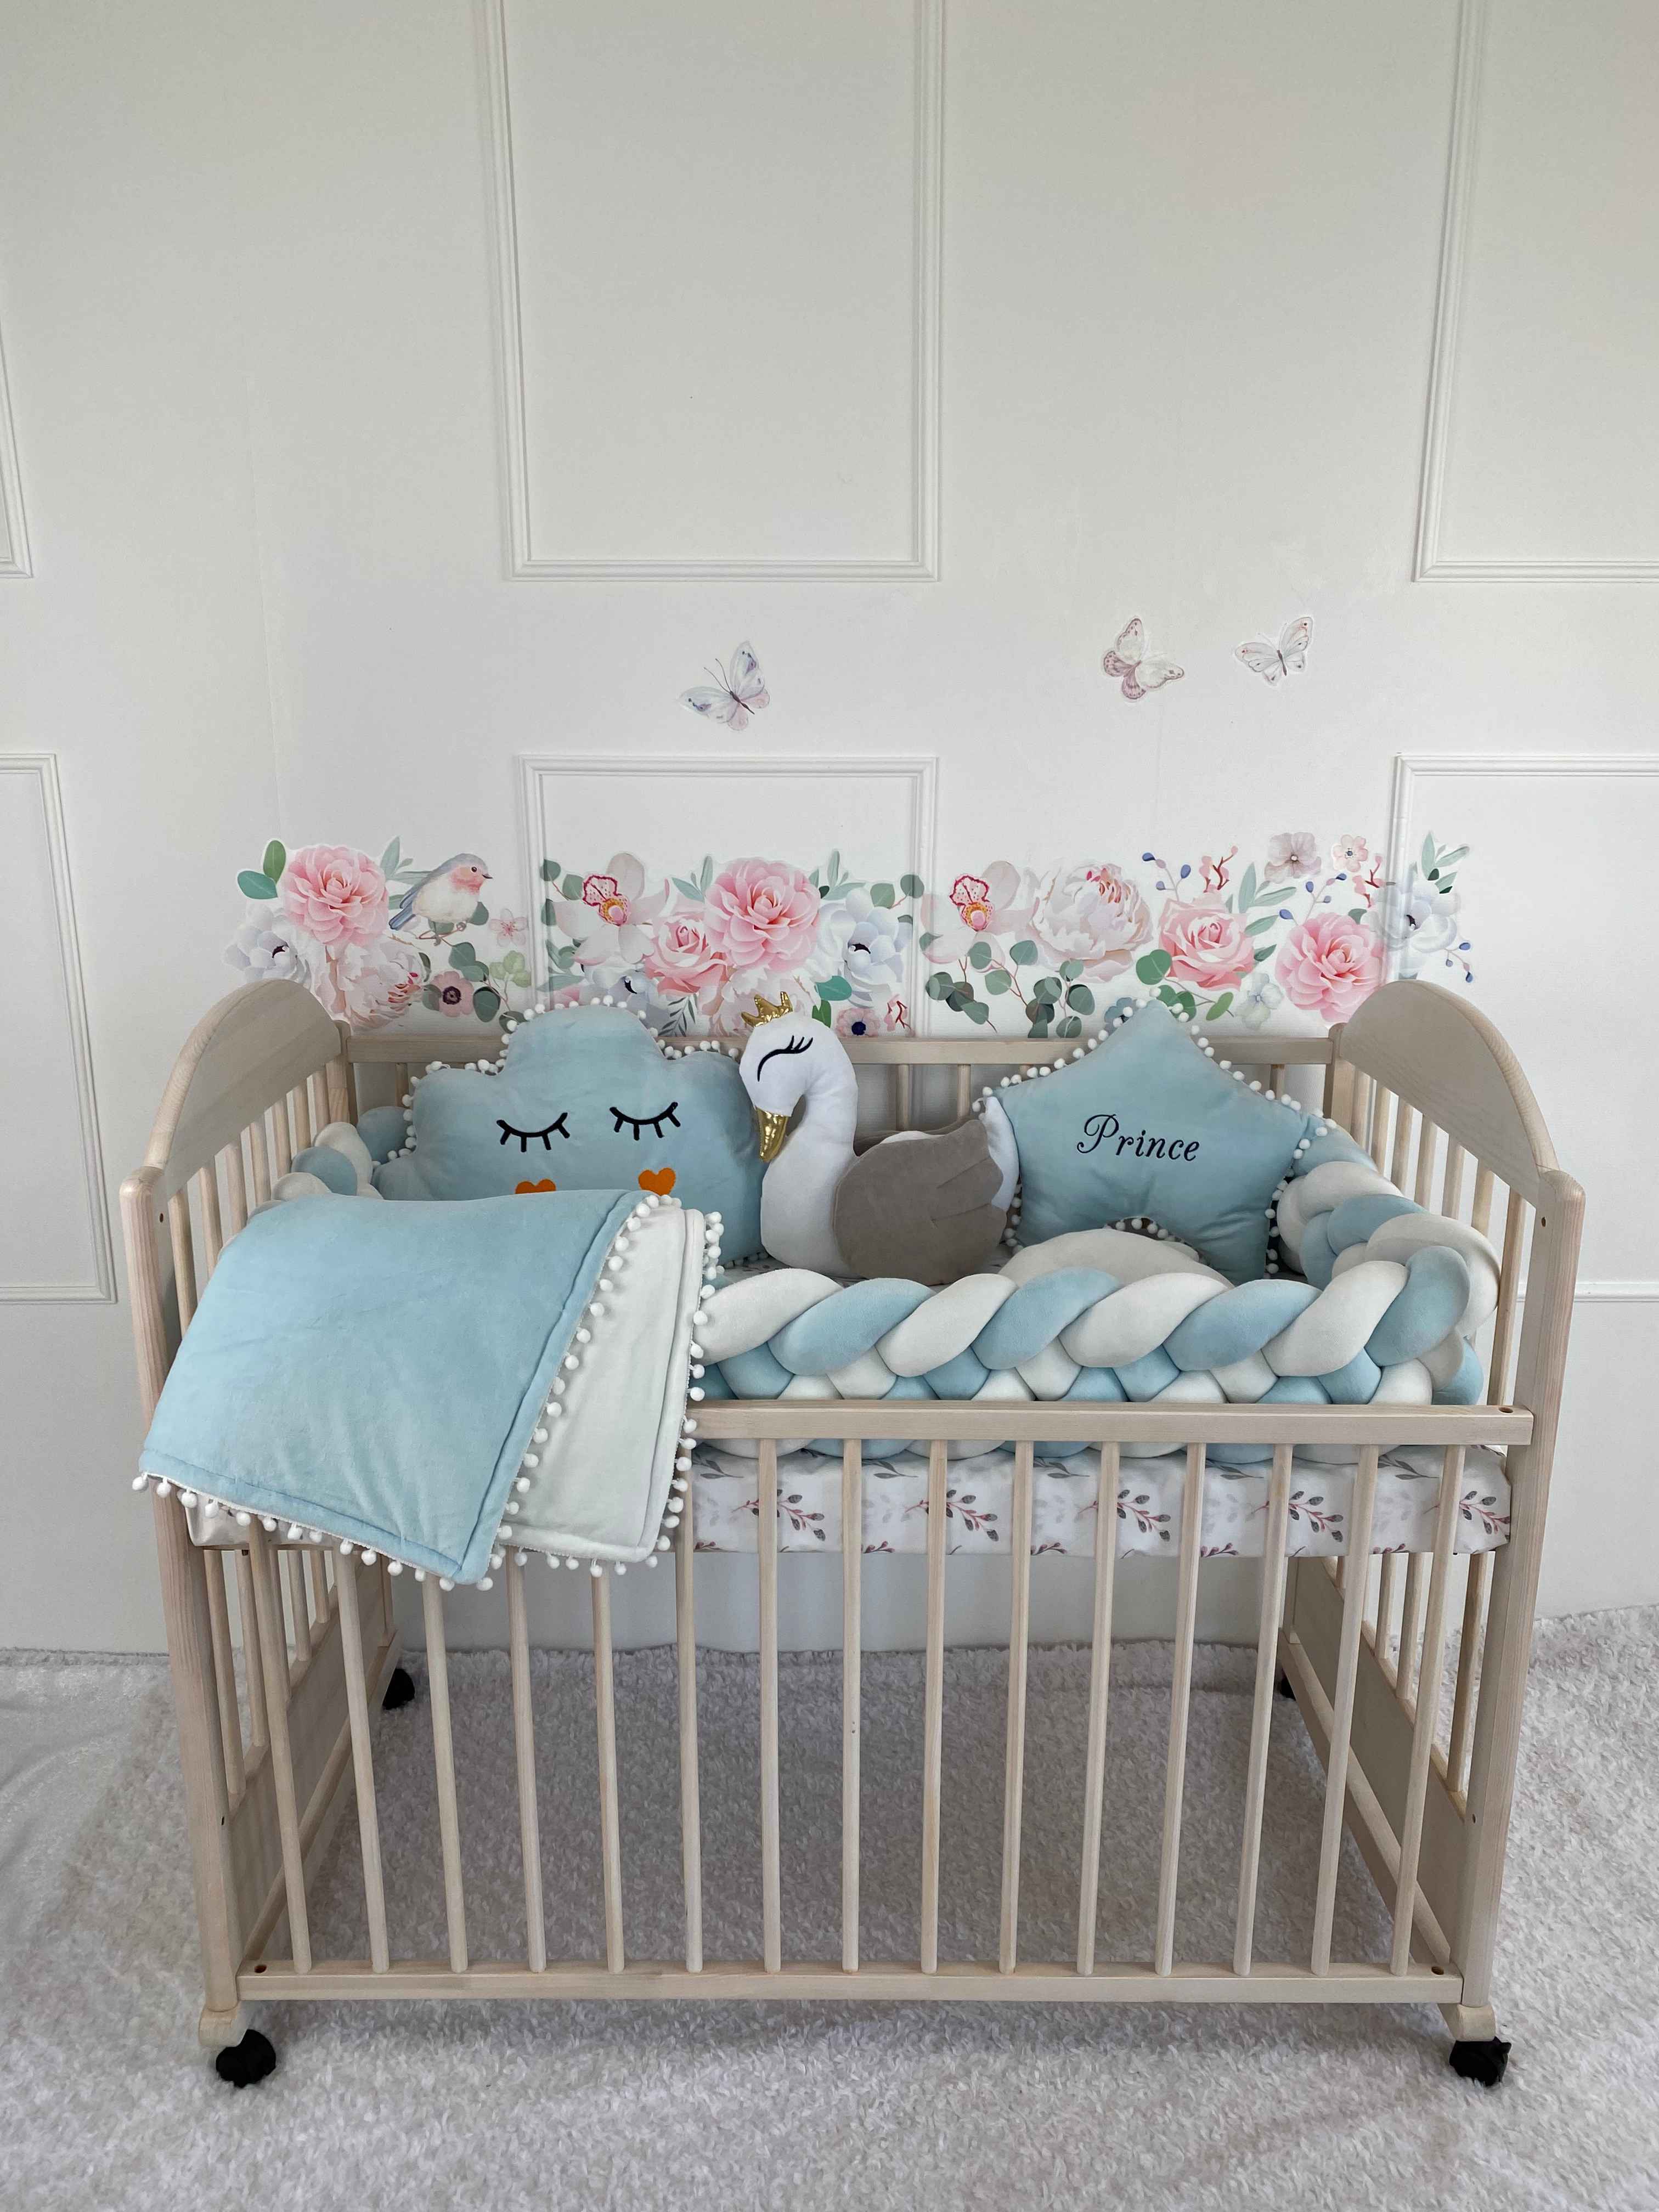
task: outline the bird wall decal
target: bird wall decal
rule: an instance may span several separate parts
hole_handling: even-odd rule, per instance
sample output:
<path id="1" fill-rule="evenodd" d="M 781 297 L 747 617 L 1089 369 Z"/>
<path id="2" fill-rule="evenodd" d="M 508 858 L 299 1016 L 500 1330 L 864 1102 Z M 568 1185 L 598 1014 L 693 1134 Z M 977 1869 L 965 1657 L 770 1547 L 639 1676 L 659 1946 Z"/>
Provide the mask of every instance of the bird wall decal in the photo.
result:
<path id="1" fill-rule="evenodd" d="M 394 932 L 404 929 L 418 917 L 429 924 L 435 933 L 447 932 L 472 921 L 484 883 L 491 878 L 484 860 L 476 854 L 464 852 L 452 855 L 438 866 L 419 876 L 408 888 L 389 925 Z"/>

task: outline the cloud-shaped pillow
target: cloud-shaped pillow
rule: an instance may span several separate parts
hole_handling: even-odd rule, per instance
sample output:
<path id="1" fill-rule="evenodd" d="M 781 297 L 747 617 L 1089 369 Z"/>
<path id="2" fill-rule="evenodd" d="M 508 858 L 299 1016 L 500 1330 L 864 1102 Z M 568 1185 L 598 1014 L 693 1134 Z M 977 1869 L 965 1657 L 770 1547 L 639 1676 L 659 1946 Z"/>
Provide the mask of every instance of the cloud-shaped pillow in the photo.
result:
<path id="1" fill-rule="evenodd" d="M 723 1216 L 722 1255 L 732 1262 L 759 1254 L 761 1164 L 752 1111 L 736 1064 L 722 1052 L 691 1050 L 670 1060 L 631 1011 L 587 1006 L 558 1009 L 526 1019 L 508 1040 L 498 1070 L 440 1068 L 419 1079 L 410 1125 L 414 1150 L 396 1154 L 374 1170 L 374 1182 L 386 1198 L 467 1199 L 549 1189 L 646 1189 Z"/>

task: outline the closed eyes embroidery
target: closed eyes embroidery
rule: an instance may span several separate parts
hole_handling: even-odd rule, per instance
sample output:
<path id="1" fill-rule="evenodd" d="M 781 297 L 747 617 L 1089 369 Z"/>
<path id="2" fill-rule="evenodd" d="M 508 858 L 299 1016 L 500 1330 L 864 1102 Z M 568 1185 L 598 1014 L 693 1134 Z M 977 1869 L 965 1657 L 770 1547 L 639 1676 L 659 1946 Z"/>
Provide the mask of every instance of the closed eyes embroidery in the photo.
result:
<path id="1" fill-rule="evenodd" d="M 648 1127 L 660 1139 L 665 1125 L 679 1127 L 677 1115 L 678 1101 L 674 1101 L 655 1115 L 635 1117 L 614 1106 L 608 1109 L 613 1118 L 613 1133 L 621 1133 L 625 1126 L 631 1127 L 635 1142 L 640 1141 L 642 1130 Z"/>
<path id="2" fill-rule="evenodd" d="M 526 1152 L 530 1143 L 539 1139 L 545 1150 L 551 1151 L 550 1138 L 555 1132 L 568 1141 L 571 1133 L 566 1123 L 566 1109 L 543 1129 L 533 1131 L 526 1131 L 516 1128 L 504 1120 L 498 1119 L 497 1126 L 501 1131 L 500 1144 L 504 1147 L 510 1138 L 517 1137 L 521 1154 Z"/>

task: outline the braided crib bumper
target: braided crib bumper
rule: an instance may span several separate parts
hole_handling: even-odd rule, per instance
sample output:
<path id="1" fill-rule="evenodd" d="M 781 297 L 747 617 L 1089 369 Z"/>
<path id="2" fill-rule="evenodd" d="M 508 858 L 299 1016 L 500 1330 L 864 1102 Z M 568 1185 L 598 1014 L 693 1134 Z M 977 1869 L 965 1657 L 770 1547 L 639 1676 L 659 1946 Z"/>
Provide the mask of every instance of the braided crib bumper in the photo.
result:
<path id="1" fill-rule="evenodd" d="M 815 1272 L 784 1269 L 735 1280 L 709 1295 L 700 1328 L 710 1399 L 945 1399 L 985 1402 L 1286 1403 L 1474 1403 L 1482 1393 L 1481 1369 L 1469 1340 L 1496 1305 L 1498 1264 L 1486 1241 L 1462 1225 L 1422 1212 L 1380 1178 L 1369 1161 L 1334 1136 L 1315 1144 L 1277 1201 L 1281 1245 L 1322 1273 L 1323 1281 L 1279 1275 L 1232 1285 L 1183 1248 L 1109 1229 L 1073 1233 L 1018 1252 L 1001 1273 L 970 1275 L 936 1291 L 892 1277 L 843 1285 Z M 1270 1446 L 1212 1446 L 1213 1463 L 1245 1467 L 1271 1457 Z M 1061 1458 L 1085 1446 L 1044 1443 L 1043 1455 Z M 866 1446 L 872 1457 L 901 1447 L 882 1440 Z"/>

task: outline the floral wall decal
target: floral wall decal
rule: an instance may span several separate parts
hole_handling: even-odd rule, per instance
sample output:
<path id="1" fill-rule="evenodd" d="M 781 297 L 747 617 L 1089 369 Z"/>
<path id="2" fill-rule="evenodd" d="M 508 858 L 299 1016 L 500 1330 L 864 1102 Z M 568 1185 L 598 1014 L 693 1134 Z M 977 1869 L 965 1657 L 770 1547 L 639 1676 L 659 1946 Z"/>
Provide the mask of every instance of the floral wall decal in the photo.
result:
<path id="1" fill-rule="evenodd" d="M 528 920 L 503 910 L 493 916 L 478 895 L 491 873 L 478 855 L 459 852 L 431 869 L 404 865 L 395 837 L 379 861 L 349 846 L 315 844 L 289 854 L 278 840 L 267 844 L 259 869 L 243 871 L 236 880 L 248 904 L 246 919 L 227 950 L 228 960 L 254 980 L 271 975 L 306 982 L 332 1017 L 359 1029 L 379 1028 L 408 1012 L 417 1001 L 429 1011 L 494 1023 L 506 1009 L 529 1003 L 533 982 L 524 951 Z M 498 955 L 483 958 L 464 928 L 495 937 Z M 402 886 L 394 913 L 392 886 Z"/>
<path id="2" fill-rule="evenodd" d="M 1139 985 L 1185 1016 L 1264 1027 L 1287 1007 L 1326 1024 L 1347 1018 L 1389 974 L 1440 973 L 1474 981 L 1456 877 L 1469 848 L 1443 847 L 1430 835 L 1406 883 L 1386 881 L 1376 847 L 1354 832 L 1325 843 L 1310 830 L 1280 831 L 1241 867 L 1238 846 L 1173 864 L 1148 849 L 1135 867 L 1104 859 L 1030 867 L 999 859 L 951 877 L 948 890 L 930 894 L 919 875 L 869 882 L 846 870 L 839 851 L 810 870 L 776 857 L 703 858 L 681 873 L 660 872 L 627 850 L 586 871 L 541 862 L 543 946 L 554 1005 L 609 992 L 639 1007 L 659 1033 L 742 1035 L 744 1016 L 784 993 L 845 1036 L 902 1032 L 911 1027 L 910 979 L 919 961 L 929 1000 L 988 1032 L 1073 1040 L 1124 990 Z M 378 862 L 349 846 L 266 847 L 262 866 L 238 877 L 248 908 L 227 957 L 245 974 L 301 980 L 336 1018 L 370 1029 L 422 1009 L 495 1024 L 533 1002 L 529 919 L 479 897 L 493 877 L 480 855 L 459 852 L 429 868 L 404 864 L 396 838 Z"/>
<path id="3" fill-rule="evenodd" d="M 847 1035 L 907 1028 L 906 987 L 916 927 L 915 908 L 925 890 L 920 877 L 871 884 L 844 875 L 838 852 L 809 872 L 785 860 L 747 856 L 718 865 L 710 854 L 685 873 L 652 879 L 636 855 L 614 854 L 603 871 L 583 875 L 544 860 L 545 950 L 557 1003 L 580 997 L 585 988 L 617 989 L 645 1006 L 654 1026 L 672 1036 L 700 1028 L 736 1035 L 762 995 L 775 999 L 783 991 Z"/>
<path id="4" fill-rule="evenodd" d="M 1285 1001 L 1328 1023 L 1346 1018 L 1390 970 L 1413 975 L 1435 960 L 1471 981 L 1455 876 L 1468 848 L 1445 852 L 1425 838 L 1420 869 L 1408 887 L 1387 884 L 1366 839 L 1345 834 L 1326 852 L 1310 831 L 1287 831 L 1270 839 L 1263 861 L 1233 872 L 1239 848 L 1176 866 L 1143 851 L 1158 904 L 1120 865 L 1104 860 L 1043 870 L 1018 869 L 1004 860 L 954 879 L 948 898 L 927 902 L 920 947 L 936 971 L 927 978 L 927 994 L 975 1023 L 995 1029 L 1001 1000 L 1018 1011 L 1033 1037 L 1074 1038 L 1123 983 L 1136 980 L 1178 1012 L 1216 1021 L 1231 1015 L 1260 1029 Z"/>

